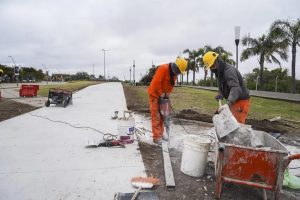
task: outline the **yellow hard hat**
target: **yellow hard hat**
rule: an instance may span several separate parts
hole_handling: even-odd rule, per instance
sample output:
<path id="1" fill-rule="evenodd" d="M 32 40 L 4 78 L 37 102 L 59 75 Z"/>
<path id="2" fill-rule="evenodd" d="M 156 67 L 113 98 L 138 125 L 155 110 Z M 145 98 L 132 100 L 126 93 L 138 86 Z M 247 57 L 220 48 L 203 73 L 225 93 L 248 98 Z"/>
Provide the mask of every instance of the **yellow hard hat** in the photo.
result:
<path id="1" fill-rule="evenodd" d="M 0 73 L 3 73 L 3 71 L 4 70 L 0 69 Z"/>
<path id="2" fill-rule="evenodd" d="M 186 70 L 188 62 L 183 58 L 178 57 L 176 60 L 176 64 L 181 73 L 184 74 Z"/>
<path id="3" fill-rule="evenodd" d="M 212 66 L 219 55 L 220 54 L 216 54 L 218 53 L 212 51 L 208 51 L 208 52 L 204 54 L 203 59 L 204 65 L 206 66 L 206 70 L 210 69 L 211 67 Z"/>

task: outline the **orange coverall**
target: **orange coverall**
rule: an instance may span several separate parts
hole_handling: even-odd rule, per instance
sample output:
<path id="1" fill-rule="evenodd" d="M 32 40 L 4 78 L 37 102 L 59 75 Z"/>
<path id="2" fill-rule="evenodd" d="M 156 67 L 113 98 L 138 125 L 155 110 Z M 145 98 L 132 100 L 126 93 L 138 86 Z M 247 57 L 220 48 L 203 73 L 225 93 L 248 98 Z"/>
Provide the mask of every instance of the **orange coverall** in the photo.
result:
<path id="1" fill-rule="evenodd" d="M 164 93 L 171 93 L 173 89 L 174 86 L 170 84 L 170 64 L 163 64 L 159 66 L 158 66 L 148 89 L 151 118 L 152 127 L 153 139 L 154 141 L 160 139 L 162 136 L 164 131 L 163 120 L 163 119 L 159 111 L 159 97 Z M 174 84 L 176 81 L 176 75 L 174 75 Z"/>
<path id="2" fill-rule="evenodd" d="M 239 100 L 234 103 L 230 108 L 230 109 L 232 113 L 239 123 L 245 124 L 245 123 L 249 110 L 250 103 L 248 98 L 247 100 Z"/>

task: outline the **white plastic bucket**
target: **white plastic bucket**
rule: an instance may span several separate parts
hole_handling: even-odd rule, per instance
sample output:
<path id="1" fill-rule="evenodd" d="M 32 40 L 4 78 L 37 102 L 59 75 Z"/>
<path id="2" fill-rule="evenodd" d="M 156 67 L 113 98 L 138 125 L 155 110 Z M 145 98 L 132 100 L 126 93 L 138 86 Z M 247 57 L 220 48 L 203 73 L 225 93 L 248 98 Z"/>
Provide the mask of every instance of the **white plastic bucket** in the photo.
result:
<path id="1" fill-rule="evenodd" d="M 203 176 L 205 169 L 207 159 L 208 151 L 209 151 L 211 142 L 209 138 L 196 135 L 187 135 L 185 138 L 184 142 L 184 146 L 181 163 L 181 171 L 185 174 L 195 177 L 199 177 Z"/>

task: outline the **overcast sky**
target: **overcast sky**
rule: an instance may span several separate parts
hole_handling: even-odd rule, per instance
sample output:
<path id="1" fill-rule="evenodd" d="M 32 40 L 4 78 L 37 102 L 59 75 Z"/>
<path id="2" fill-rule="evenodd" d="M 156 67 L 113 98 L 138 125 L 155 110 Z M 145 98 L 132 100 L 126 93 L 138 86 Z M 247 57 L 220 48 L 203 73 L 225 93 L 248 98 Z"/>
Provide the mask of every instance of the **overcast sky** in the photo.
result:
<path id="1" fill-rule="evenodd" d="M 17 65 L 28 66 L 33 66 L 44 70 L 43 65 L 52 73 L 74 73 L 78 71 L 85 71 L 91 74 L 94 66 L 96 76 L 104 74 L 103 53 L 102 49 L 109 49 L 106 53 L 106 75 L 129 79 L 129 68 L 135 59 L 136 67 L 136 76 L 144 75 L 153 62 L 156 65 L 173 61 L 185 48 L 196 49 L 205 45 L 220 46 L 233 53 L 233 59 L 235 59 L 234 26 L 241 25 L 241 37 L 250 33 L 251 37 L 258 37 L 267 32 L 272 22 L 278 19 L 287 19 L 291 20 L 299 18 L 300 4 L 299 0 L 212 0 L 207 1 L 199 0 L 76 0 L 0 0 L 0 64 L 12 65 L 12 60 L 7 56 L 12 56 Z M 251 72 L 253 68 L 259 66 L 256 57 L 239 64 L 239 69 L 243 74 Z M 296 68 L 296 73 L 298 80 L 300 77 L 300 50 L 298 46 Z M 291 55 L 288 62 L 282 62 L 283 67 L 290 69 L 291 65 Z M 277 66 L 265 64 L 271 69 Z M 203 69 L 197 77 L 203 77 Z M 239 46 L 240 54 L 243 47 Z"/>

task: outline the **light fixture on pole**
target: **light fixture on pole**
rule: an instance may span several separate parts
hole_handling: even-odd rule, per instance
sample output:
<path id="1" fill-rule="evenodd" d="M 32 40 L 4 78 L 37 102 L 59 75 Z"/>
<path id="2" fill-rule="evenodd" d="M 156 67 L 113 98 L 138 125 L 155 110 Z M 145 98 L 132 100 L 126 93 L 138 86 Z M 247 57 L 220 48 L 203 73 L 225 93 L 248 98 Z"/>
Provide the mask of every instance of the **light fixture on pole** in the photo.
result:
<path id="1" fill-rule="evenodd" d="M 235 34 L 235 38 L 236 50 L 236 67 L 238 70 L 238 47 L 240 39 L 240 26 L 235 26 L 234 30 Z"/>
<path id="2" fill-rule="evenodd" d="M 43 63 L 42 65 L 46 72 L 46 80 L 48 86 L 48 73 L 47 69 Z"/>
<path id="3" fill-rule="evenodd" d="M 130 72 L 130 79 L 129 83 L 131 84 L 131 65 L 129 70 Z"/>
<path id="4" fill-rule="evenodd" d="M 135 86 L 135 60 L 133 60 L 133 83 Z"/>
<path id="5" fill-rule="evenodd" d="M 13 70 L 16 78 L 17 85 L 18 87 L 18 82 L 19 70 L 19 66 L 16 66 L 16 64 L 12 56 L 7 56 L 10 58 L 11 58 L 14 64 Z"/>
<path id="6" fill-rule="evenodd" d="M 105 52 L 110 50 L 106 49 L 102 49 L 102 50 L 104 54 L 104 80 L 106 80 L 106 76 L 105 71 L 106 73 L 105 68 Z"/>

